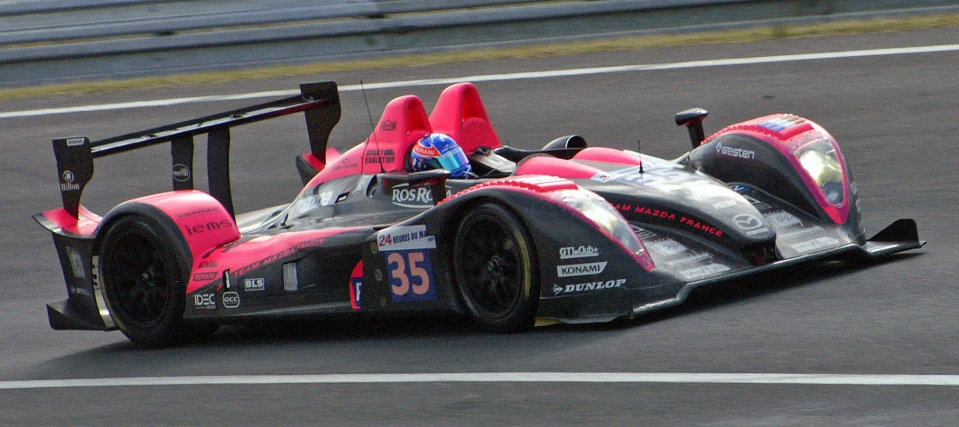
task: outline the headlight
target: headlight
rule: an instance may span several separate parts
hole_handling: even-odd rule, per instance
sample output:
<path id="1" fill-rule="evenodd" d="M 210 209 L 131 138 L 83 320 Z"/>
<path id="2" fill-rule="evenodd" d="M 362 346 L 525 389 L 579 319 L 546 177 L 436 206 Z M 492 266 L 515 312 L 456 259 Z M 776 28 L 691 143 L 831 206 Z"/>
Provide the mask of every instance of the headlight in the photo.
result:
<path id="1" fill-rule="evenodd" d="M 644 246 L 627 222 L 611 205 L 602 198 L 594 197 L 584 197 L 581 193 L 574 196 L 562 196 L 562 200 L 570 207 L 584 216 L 600 230 L 614 239 L 621 244 L 623 248 L 630 252 L 647 271 L 652 270 L 653 266 L 652 260 L 647 253 Z"/>
<path id="2" fill-rule="evenodd" d="M 844 175 L 836 150 L 828 140 L 823 138 L 803 146 L 797 150 L 796 155 L 800 163 L 819 187 L 827 201 L 835 205 L 842 203 L 844 199 L 843 185 Z"/>

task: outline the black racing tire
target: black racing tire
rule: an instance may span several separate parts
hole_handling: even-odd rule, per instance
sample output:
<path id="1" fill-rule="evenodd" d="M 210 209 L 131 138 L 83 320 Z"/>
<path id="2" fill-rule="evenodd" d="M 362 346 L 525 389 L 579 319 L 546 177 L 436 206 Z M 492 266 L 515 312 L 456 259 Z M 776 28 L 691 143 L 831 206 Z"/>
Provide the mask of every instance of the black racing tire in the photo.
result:
<path id="1" fill-rule="evenodd" d="M 174 241 L 156 221 L 145 216 L 133 214 L 121 217 L 110 225 L 100 245 L 99 275 L 107 306 L 115 323 L 130 340 L 143 347 L 162 347 L 174 344 L 191 337 L 184 319 L 186 277 Z"/>
<path id="2" fill-rule="evenodd" d="M 456 233 L 453 261 L 457 289 L 465 307 L 478 323 L 487 330 L 499 333 L 510 333 L 530 329 L 533 325 L 539 298 L 539 283 L 537 278 L 535 253 L 529 233 L 521 221 L 508 209 L 496 203 L 486 203 L 468 209 Z"/>

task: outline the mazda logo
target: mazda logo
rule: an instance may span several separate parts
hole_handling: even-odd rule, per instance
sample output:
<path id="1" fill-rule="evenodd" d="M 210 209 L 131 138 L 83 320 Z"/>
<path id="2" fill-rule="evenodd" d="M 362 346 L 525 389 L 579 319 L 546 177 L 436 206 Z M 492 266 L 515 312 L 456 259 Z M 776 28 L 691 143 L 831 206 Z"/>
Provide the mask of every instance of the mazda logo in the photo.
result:
<path id="1" fill-rule="evenodd" d="M 761 226 L 762 222 L 759 218 L 755 216 L 750 214 L 743 213 L 734 216 L 732 220 L 737 226 L 745 230 L 749 230 L 757 228 Z"/>

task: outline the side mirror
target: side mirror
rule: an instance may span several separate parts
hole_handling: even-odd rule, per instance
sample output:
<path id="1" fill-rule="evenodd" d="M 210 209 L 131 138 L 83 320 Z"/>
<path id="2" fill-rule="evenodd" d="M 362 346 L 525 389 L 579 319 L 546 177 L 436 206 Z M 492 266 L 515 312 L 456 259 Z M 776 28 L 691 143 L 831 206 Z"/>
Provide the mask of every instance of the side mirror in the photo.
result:
<path id="1" fill-rule="evenodd" d="M 678 126 L 686 126 L 689 134 L 691 144 L 693 149 L 697 148 L 705 138 L 704 129 L 702 123 L 704 119 L 708 114 L 707 110 L 700 108 L 692 108 L 680 112 L 675 115 L 675 121 Z"/>
<path id="2" fill-rule="evenodd" d="M 567 135 L 553 140 L 545 145 L 541 151 L 545 151 L 559 149 L 579 149 L 586 148 L 587 144 L 584 138 L 578 135 Z"/>
<path id="3" fill-rule="evenodd" d="M 446 198 L 446 181 L 451 175 L 449 171 L 441 169 L 431 170 L 411 173 L 408 175 L 410 186 L 423 185 L 429 185 L 432 196 L 432 200 L 434 206 Z"/>

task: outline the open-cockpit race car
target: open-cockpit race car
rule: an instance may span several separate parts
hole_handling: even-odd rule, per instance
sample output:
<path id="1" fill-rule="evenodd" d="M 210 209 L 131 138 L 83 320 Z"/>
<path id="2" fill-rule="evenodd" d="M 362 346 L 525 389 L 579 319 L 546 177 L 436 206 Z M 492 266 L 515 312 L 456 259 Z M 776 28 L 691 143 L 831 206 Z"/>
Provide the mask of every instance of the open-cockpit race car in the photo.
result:
<path id="1" fill-rule="evenodd" d="M 388 104 L 369 138 L 341 155 L 326 145 L 341 112 L 337 88 L 333 81 L 300 85 L 302 95 L 98 141 L 79 136 L 53 140 L 63 205 L 33 217 L 52 233 L 70 297 L 47 305 L 53 329 L 120 330 L 131 340 L 145 346 L 162 346 L 217 329 L 219 325 L 256 317 L 330 313 L 423 311 L 467 314 L 491 332 L 514 332 L 542 323 L 604 322 L 679 303 L 697 286 L 815 260 L 876 257 L 921 247 L 915 222 L 903 218 L 866 240 L 856 186 L 835 139 L 816 123 L 794 115 L 776 114 L 734 124 L 704 139 L 701 108 L 677 113 L 676 124 L 687 126 L 693 149 L 672 161 L 617 148 L 588 147 L 584 139 L 574 135 L 557 138 L 538 151 L 502 146 L 474 85 L 460 82 L 444 90 L 430 115 L 416 95 L 401 96 Z M 240 214 L 234 213 L 229 173 L 230 128 L 293 113 L 304 113 L 311 151 L 295 158 L 304 187 L 291 203 Z M 94 173 L 94 159 L 161 143 L 171 143 L 173 190 L 126 201 L 100 217 L 80 205 L 81 194 Z M 413 144 L 432 133 L 448 134 L 464 150 L 474 174 L 458 180 L 442 169 L 411 172 L 410 157 Z M 208 193 L 193 189 L 194 137 L 207 134 Z"/>

